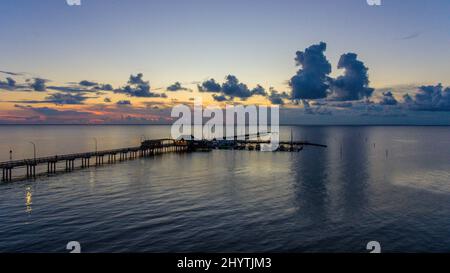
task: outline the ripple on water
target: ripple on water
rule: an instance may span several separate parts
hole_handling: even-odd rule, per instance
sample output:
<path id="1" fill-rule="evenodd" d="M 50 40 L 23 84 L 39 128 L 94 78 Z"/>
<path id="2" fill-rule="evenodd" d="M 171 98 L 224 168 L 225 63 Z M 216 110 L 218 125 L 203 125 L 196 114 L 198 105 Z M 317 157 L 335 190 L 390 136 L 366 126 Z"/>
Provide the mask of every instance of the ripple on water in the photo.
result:
<path id="1" fill-rule="evenodd" d="M 330 144 L 327 150 L 307 149 L 300 153 L 262 153 L 242 151 L 214 151 L 210 153 L 167 155 L 129 161 L 114 165 L 87 169 L 51 177 L 41 177 L 33 182 L 20 182 L 0 185 L 0 250 L 5 251 L 64 252 L 67 241 L 79 240 L 85 252 L 209 252 L 325 251 L 334 252 L 364 252 L 368 241 L 376 240 L 381 242 L 384 251 L 450 251 L 450 197 L 450 171 L 448 167 L 450 149 L 447 143 L 449 128 L 367 127 L 292 127 L 295 135 L 306 135 L 317 142 Z M 121 137 L 134 128 L 125 127 Z M 390 152 L 387 158 L 385 151 L 388 147 Z"/>

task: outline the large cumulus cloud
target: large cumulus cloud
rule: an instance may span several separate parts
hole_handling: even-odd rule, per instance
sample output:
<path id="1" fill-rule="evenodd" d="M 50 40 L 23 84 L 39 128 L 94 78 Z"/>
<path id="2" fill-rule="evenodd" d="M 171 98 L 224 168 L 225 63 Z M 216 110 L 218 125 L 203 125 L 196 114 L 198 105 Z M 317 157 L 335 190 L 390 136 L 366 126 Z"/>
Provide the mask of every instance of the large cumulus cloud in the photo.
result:
<path id="1" fill-rule="evenodd" d="M 348 53 L 342 55 L 338 63 L 338 69 L 345 69 L 344 75 L 339 77 L 332 81 L 332 87 L 331 85 L 332 92 L 331 97 L 336 100 L 345 101 L 351 101 L 358 100 L 371 97 L 374 89 L 369 87 L 368 69 L 362 61 L 358 60 L 358 56 L 354 53 Z"/>
<path id="2" fill-rule="evenodd" d="M 292 92 L 291 96 L 293 100 L 317 99 L 326 98 L 329 87 L 329 78 L 328 76 L 331 72 L 331 65 L 324 54 L 327 46 L 323 41 L 321 43 L 313 45 L 305 49 L 305 51 L 300 51 L 296 52 L 296 64 L 301 67 L 298 71 L 295 76 L 292 77 L 288 84 L 292 87 Z"/>

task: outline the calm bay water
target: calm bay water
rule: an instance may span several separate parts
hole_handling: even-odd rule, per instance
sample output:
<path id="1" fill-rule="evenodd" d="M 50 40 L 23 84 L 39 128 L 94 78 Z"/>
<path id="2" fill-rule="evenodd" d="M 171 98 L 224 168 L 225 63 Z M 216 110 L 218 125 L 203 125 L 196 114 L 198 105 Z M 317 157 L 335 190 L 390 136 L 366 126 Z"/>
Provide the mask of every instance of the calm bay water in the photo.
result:
<path id="1" fill-rule="evenodd" d="M 292 128 L 295 138 L 329 145 L 328 149 L 308 148 L 299 153 L 272 153 L 241 151 L 214 151 L 210 153 L 170 154 L 77 171 L 50 177 L 42 176 L 33 181 L 22 181 L 0 184 L 0 252 L 66 252 L 65 247 L 68 241 L 80 241 L 83 252 L 346 252 L 364 252 L 368 241 L 379 241 L 386 252 L 450 252 L 450 127 L 300 127 L 282 127 L 282 139 L 288 139 Z M 169 126 L 0 126 L 0 161 L 9 160 L 9 150 L 13 149 L 13 159 L 32 157 L 33 148 L 29 141 L 36 143 L 39 156 L 94 150 L 94 137 L 98 140 L 99 149 L 137 146 L 142 135 L 151 138 L 169 137 Z"/>

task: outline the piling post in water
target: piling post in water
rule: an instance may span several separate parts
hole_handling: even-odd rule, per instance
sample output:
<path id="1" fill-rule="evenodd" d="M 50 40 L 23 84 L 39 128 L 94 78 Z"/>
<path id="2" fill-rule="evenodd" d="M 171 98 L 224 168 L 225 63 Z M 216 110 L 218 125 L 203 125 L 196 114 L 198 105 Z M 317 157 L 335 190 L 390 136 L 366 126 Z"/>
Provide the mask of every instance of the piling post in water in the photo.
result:
<path id="1" fill-rule="evenodd" d="M 36 176 L 35 174 L 36 162 L 30 162 L 26 164 L 27 170 L 27 178 L 35 178 Z"/>
<path id="2" fill-rule="evenodd" d="M 12 173 L 12 168 L 10 167 L 4 167 L 6 168 L 2 168 L 2 181 L 6 182 L 11 181 Z"/>
<path id="3" fill-rule="evenodd" d="M 7 167 L 2 169 L 2 181 L 7 182 L 12 180 L 12 167 Z"/>

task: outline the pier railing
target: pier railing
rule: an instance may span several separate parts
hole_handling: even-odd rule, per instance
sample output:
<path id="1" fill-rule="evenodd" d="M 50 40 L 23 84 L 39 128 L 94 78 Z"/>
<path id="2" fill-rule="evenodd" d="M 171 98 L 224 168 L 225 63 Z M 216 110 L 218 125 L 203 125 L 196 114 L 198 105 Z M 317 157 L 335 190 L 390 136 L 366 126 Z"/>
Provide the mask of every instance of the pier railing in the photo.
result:
<path id="1" fill-rule="evenodd" d="M 79 160 L 81 163 L 79 167 L 83 168 L 87 168 L 91 166 L 90 159 L 95 157 L 95 166 L 102 165 L 106 163 L 111 164 L 117 162 L 117 156 L 119 156 L 119 161 L 121 161 L 158 154 L 170 152 L 184 152 L 188 151 L 188 146 L 186 142 L 177 141 L 169 139 L 162 139 L 158 140 L 148 140 L 143 142 L 141 146 L 107 150 L 79 153 L 65 154 L 52 156 L 40 157 L 19 160 L 3 162 L 0 163 L 0 169 L 2 169 L 2 181 L 12 181 L 12 170 L 18 168 L 26 168 L 26 178 L 36 177 L 36 166 L 47 164 L 47 174 L 53 174 L 57 172 L 57 164 L 61 162 L 65 162 L 65 171 L 73 171 L 75 168 L 75 161 Z"/>
<path id="2" fill-rule="evenodd" d="M 41 166 L 47 164 L 47 174 L 55 174 L 57 171 L 58 163 L 65 162 L 65 172 L 73 171 L 76 167 L 75 161 L 80 161 L 77 167 L 86 168 L 92 167 L 90 159 L 95 158 L 95 166 L 106 164 L 112 164 L 117 162 L 117 154 L 119 157 L 119 161 L 129 160 L 141 157 L 147 157 L 153 155 L 171 152 L 184 152 L 207 151 L 214 149 L 239 149 L 258 150 L 262 144 L 270 143 L 270 141 L 244 139 L 246 140 L 225 140 L 221 141 L 213 140 L 190 140 L 158 139 L 154 140 L 146 140 L 141 143 L 141 146 L 79 153 L 66 154 L 3 162 L 0 163 L 0 169 L 2 169 L 2 181 L 12 181 L 12 169 L 26 168 L 26 178 L 36 178 L 36 166 Z M 307 142 L 290 140 L 292 141 L 286 141 L 278 142 L 279 147 L 278 151 L 300 151 L 306 146 L 328 147 L 324 145 Z"/>

